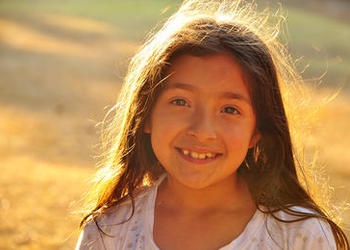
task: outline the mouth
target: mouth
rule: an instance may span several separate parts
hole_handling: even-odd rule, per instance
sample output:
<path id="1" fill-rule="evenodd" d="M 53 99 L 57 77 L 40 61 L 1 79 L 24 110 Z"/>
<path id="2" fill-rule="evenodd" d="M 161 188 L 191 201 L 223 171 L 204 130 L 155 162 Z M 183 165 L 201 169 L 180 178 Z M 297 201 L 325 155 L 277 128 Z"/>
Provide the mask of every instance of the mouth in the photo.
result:
<path id="1" fill-rule="evenodd" d="M 184 158 L 196 161 L 209 161 L 214 159 L 220 156 L 222 154 L 211 152 L 199 152 L 192 150 L 177 148 L 177 149 L 179 152 Z"/>

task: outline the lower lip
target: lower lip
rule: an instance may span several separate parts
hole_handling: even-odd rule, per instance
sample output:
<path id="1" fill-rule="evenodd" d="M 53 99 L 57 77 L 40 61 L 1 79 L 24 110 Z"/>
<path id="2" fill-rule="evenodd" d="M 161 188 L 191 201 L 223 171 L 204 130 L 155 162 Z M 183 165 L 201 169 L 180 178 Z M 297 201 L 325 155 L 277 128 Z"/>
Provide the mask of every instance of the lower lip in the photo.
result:
<path id="1" fill-rule="evenodd" d="M 183 154 L 182 150 L 178 149 L 177 150 L 181 157 L 187 161 L 192 162 L 190 163 L 202 164 L 206 164 L 212 162 L 217 159 L 220 155 L 216 155 L 215 157 L 202 159 L 197 159 L 193 158 L 188 155 Z"/>

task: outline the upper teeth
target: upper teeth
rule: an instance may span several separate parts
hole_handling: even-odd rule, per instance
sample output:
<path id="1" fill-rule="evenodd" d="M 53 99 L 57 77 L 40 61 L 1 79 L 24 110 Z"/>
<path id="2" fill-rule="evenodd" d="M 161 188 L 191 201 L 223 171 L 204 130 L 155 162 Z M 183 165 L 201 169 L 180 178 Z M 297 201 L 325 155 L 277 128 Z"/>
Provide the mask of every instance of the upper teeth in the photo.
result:
<path id="1" fill-rule="evenodd" d="M 191 158 L 198 159 L 213 158 L 215 155 L 212 153 L 200 153 L 192 151 L 186 150 L 182 150 L 183 154 L 186 155 L 190 156 Z"/>

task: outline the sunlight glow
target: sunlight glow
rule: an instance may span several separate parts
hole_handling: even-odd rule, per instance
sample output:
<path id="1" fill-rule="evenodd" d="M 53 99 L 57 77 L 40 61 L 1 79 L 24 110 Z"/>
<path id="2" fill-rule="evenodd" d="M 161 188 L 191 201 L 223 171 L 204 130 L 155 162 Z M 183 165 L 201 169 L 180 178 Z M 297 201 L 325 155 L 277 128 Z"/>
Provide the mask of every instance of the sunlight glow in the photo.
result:
<path id="1" fill-rule="evenodd" d="M 66 16 L 60 17 L 54 14 L 50 19 L 48 14 L 45 20 L 50 24 L 54 24 L 69 31 L 79 29 L 82 33 L 87 32 L 88 35 L 92 32 L 104 34 L 107 36 L 99 39 L 98 44 L 92 39 L 90 40 L 83 40 L 82 42 L 74 41 L 62 38 L 62 36 L 55 36 L 53 35 L 15 21 L 0 18 L 0 41 L 6 45 L 16 49 L 24 50 L 39 53 L 44 53 L 62 56 L 76 57 L 93 59 L 94 58 L 100 57 L 107 51 L 117 54 L 118 53 L 131 53 L 135 51 L 138 46 L 137 42 L 125 41 L 121 42 L 116 39 L 111 39 L 112 33 L 112 28 L 106 24 L 101 23 L 84 19 L 69 17 Z M 104 46 L 100 46 L 102 42 Z"/>

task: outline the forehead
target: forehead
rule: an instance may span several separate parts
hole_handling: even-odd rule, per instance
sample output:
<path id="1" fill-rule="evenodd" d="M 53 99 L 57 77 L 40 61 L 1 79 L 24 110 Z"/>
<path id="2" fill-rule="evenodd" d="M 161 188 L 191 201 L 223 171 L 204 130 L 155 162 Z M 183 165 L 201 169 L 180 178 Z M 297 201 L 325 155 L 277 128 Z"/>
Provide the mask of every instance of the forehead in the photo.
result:
<path id="1" fill-rule="evenodd" d="M 250 95 L 249 94 L 247 81 L 243 69 L 236 59 L 231 55 L 227 53 L 220 53 L 216 54 L 203 56 L 183 55 L 177 57 L 172 61 L 168 71 L 168 78 L 164 85 L 165 89 L 188 85 L 188 88 L 205 89 L 210 92 L 215 93 L 218 91 L 231 92 L 237 93 L 249 99 Z"/>

